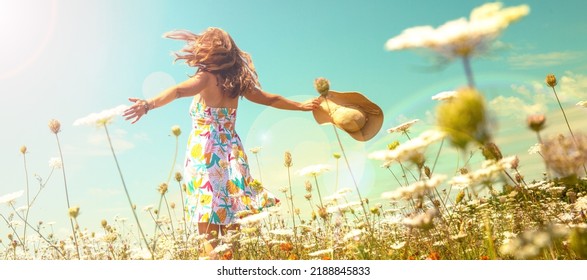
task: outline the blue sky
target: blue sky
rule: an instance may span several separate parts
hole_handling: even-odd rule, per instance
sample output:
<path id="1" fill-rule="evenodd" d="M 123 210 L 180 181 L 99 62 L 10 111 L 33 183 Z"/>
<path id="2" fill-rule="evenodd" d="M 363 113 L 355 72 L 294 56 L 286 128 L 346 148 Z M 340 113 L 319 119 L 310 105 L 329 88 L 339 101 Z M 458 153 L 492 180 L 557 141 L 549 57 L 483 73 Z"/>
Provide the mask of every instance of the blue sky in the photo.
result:
<path id="1" fill-rule="evenodd" d="M 421 25 L 439 26 L 447 21 L 468 16 L 471 10 L 486 1 L 280 1 L 260 0 L 238 1 L 42 1 L 0 1 L 0 91 L 4 100 L 0 104 L 3 133 L 0 143 L 0 177 L 3 181 L 0 195 L 25 189 L 25 176 L 20 146 L 28 146 L 27 163 L 31 192 L 36 192 L 38 185 L 32 174 L 46 178 L 49 172 L 48 160 L 59 155 L 56 140 L 46 125 L 53 117 L 62 123 L 61 141 L 71 204 L 81 206 L 80 225 L 92 229 L 99 228 L 101 218 L 111 221 L 117 216 L 130 219 L 131 215 L 103 129 L 73 125 L 74 120 L 89 114 L 128 103 L 127 97 L 152 97 L 160 90 L 188 77 L 194 70 L 181 63 L 172 64 L 171 52 L 182 48 L 182 42 L 162 38 L 162 33 L 176 29 L 188 29 L 198 33 L 209 26 L 220 27 L 230 32 L 240 48 L 251 54 L 264 89 L 300 101 L 316 97 L 313 82 L 316 77 L 328 78 L 334 91 L 361 91 L 385 111 L 385 120 L 381 132 L 369 142 L 359 143 L 340 133 L 363 195 L 377 201 L 380 193 L 394 188 L 394 180 L 377 162 L 366 157 L 368 153 L 386 148 L 387 143 L 395 140 L 406 141 L 404 136 L 387 134 L 385 130 L 410 119 L 421 119 L 412 130 L 412 135 L 433 127 L 434 102 L 430 97 L 439 92 L 456 89 L 466 84 L 463 68 L 458 61 L 439 66 L 434 64 L 430 53 L 421 51 L 385 51 L 384 42 L 410 27 Z M 543 81 L 547 73 L 554 73 L 559 79 L 559 92 L 574 130 L 584 129 L 586 109 L 575 106 L 576 102 L 585 100 L 587 67 L 587 23 L 584 19 L 585 2 L 577 0 L 553 4 L 545 1 L 503 1 L 505 7 L 529 4 L 531 14 L 511 25 L 498 39 L 501 49 L 473 59 L 472 65 L 477 84 L 486 97 L 495 120 L 494 137 L 506 155 L 520 155 L 522 168 L 529 178 L 538 178 L 543 163 L 534 155 L 527 155 L 527 149 L 536 141 L 535 135 L 525 128 L 526 115 L 537 110 L 548 115 L 546 135 L 567 132 L 558 105 Z M 287 172 L 282 166 L 284 151 L 292 151 L 294 171 L 313 164 L 336 164 L 331 153 L 340 151 L 331 127 L 317 125 L 310 113 L 275 110 L 243 100 L 239 107 L 237 128 L 246 148 L 260 147 L 258 169 L 254 155 L 249 154 L 253 175 L 262 177 L 266 186 L 275 192 L 287 184 Z M 176 142 L 169 130 L 177 124 L 184 130 L 178 140 L 179 150 L 175 171 L 180 171 L 190 122 L 187 110 L 191 99 L 180 99 L 169 105 L 151 112 L 137 124 L 131 125 L 119 118 L 108 127 L 131 196 L 139 209 L 158 202 L 157 186 L 166 180 L 172 166 Z M 67 233 L 67 213 L 62 175 L 58 169 L 31 210 L 32 221 L 56 222 L 55 228 Z M 456 156 L 447 148 L 439 163 L 448 172 L 454 168 Z M 325 193 L 333 192 L 335 169 L 320 177 Z M 293 175 L 294 196 L 302 201 L 304 177 Z M 353 187 L 341 163 L 340 187 Z M 178 201 L 178 186 L 172 185 L 170 198 Z M 0 204 L 0 212 L 6 214 L 10 209 Z M 17 208 L 25 202 L 23 197 L 16 202 Z M 8 231 L 2 224 L 0 234 Z"/>

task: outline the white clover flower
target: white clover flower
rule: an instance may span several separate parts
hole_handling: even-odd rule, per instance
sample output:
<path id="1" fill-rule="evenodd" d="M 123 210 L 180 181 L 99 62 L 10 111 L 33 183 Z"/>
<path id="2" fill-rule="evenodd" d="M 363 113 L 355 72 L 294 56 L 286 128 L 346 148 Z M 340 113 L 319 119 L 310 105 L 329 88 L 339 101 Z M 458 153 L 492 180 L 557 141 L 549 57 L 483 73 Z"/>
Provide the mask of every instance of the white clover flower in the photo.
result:
<path id="1" fill-rule="evenodd" d="M 57 169 L 61 169 L 63 166 L 63 164 L 60 158 L 56 157 L 52 157 L 49 161 L 49 167 Z"/>
<path id="2" fill-rule="evenodd" d="M 22 190 L 20 191 L 19 191 L 0 196 L 0 204 L 3 203 L 13 204 L 15 200 L 23 195 L 24 191 Z"/>
<path id="3" fill-rule="evenodd" d="M 419 121 L 419 119 L 415 119 L 401 124 L 395 127 L 391 128 L 387 130 L 388 133 L 392 133 L 397 132 L 406 133 L 407 130 L 414 124 Z"/>
<path id="4" fill-rule="evenodd" d="M 86 117 L 80 118 L 74 121 L 73 126 L 83 125 L 94 125 L 100 127 L 108 124 L 112 122 L 113 118 L 118 115 L 120 115 L 129 107 L 126 105 L 119 105 L 117 107 L 105 110 L 98 113 L 92 113 Z"/>
<path id="5" fill-rule="evenodd" d="M 520 19 L 529 13 L 529 6 L 523 5 L 512 7 L 502 8 L 502 3 L 497 2 L 495 3 L 488 3 L 476 8 L 471 12 L 469 20 L 461 18 L 447 22 L 437 28 L 430 26 L 418 26 L 406 29 L 399 35 L 388 40 L 385 45 L 386 49 L 391 51 L 418 48 L 428 48 L 448 58 L 467 56 L 484 51 L 495 38 L 512 23 Z"/>
<path id="6" fill-rule="evenodd" d="M 443 182 L 448 176 L 442 175 L 435 175 L 428 180 L 418 181 L 406 187 L 401 187 L 394 191 L 382 193 L 381 196 L 382 198 L 395 200 L 402 199 L 409 200 L 423 196 L 430 191 L 433 190 Z"/>
<path id="7" fill-rule="evenodd" d="M 323 173 L 330 170 L 330 166 L 325 164 L 317 164 L 319 165 L 314 165 L 306 167 L 298 171 L 297 172 L 298 175 L 303 176 L 318 176 Z"/>
<path id="8" fill-rule="evenodd" d="M 441 92 L 436 94 L 437 95 L 432 96 L 432 100 L 436 100 L 440 101 L 449 100 L 457 96 L 457 91 L 445 91 Z"/>

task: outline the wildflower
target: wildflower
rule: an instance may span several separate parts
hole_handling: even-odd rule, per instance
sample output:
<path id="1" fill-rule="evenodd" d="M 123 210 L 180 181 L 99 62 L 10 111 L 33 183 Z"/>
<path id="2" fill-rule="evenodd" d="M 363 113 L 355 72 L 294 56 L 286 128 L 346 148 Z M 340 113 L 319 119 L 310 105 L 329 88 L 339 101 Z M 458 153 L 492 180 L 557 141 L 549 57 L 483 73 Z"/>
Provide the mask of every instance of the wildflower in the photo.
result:
<path id="1" fill-rule="evenodd" d="M 171 209 L 175 209 L 176 204 L 174 203 L 176 202 L 170 202 L 170 207 Z"/>
<path id="2" fill-rule="evenodd" d="M 555 240 L 563 238 L 568 234 L 568 230 L 565 226 L 559 225 L 550 225 L 545 228 L 540 230 L 533 230 L 524 232 L 515 239 L 508 239 L 500 248 L 500 252 L 505 255 L 510 255 L 517 259 L 532 259 L 538 257 L 544 249 L 545 250 L 551 247 Z"/>
<path id="3" fill-rule="evenodd" d="M 288 167 L 292 167 L 293 163 L 292 165 L 292 157 L 290 152 L 288 151 L 286 151 L 284 155 L 284 166 L 290 168 Z"/>
<path id="4" fill-rule="evenodd" d="M 431 144 L 443 138 L 446 133 L 436 130 L 429 130 L 422 132 L 419 136 L 408 141 L 394 149 L 390 150 L 377 151 L 370 154 L 369 157 L 370 158 L 378 160 L 382 160 L 386 162 L 391 162 L 395 161 L 400 162 L 409 161 L 418 162 L 422 155 L 425 149 Z"/>
<path id="5" fill-rule="evenodd" d="M 311 193 L 312 191 L 312 183 L 309 182 L 311 181 L 306 180 L 306 182 L 304 184 L 305 187 L 307 192 Z"/>
<path id="6" fill-rule="evenodd" d="M 306 167 L 302 169 L 297 172 L 300 176 L 318 176 L 325 172 L 330 170 L 330 166 L 329 165 L 321 164 L 317 164 L 319 165 L 314 165 Z"/>
<path id="7" fill-rule="evenodd" d="M 291 229 L 276 229 L 269 232 L 272 234 L 282 236 L 293 236 L 293 230 Z"/>
<path id="8" fill-rule="evenodd" d="M 23 155 L 24 154 L 27 152 L 27 147 L 24 145 L 20 147 L 20 151 Z"/>
<path id="9" fill-rule="evenodd" d="M 55 134 L 59 133 L 61 125 L 59 121 L 55 119 L 53 119 L 49 121 L 48 125 L 51 131 Z"/>
<path id="10" fill-rule="evenodd" d="M 529 128 L 534 131 L 537 132 L 541 131 L 544 127 L 545 120 L 545 115 L 543 114 L 534 114 L 536 115 L 531 115 L 527 117 L 527 123 Z"/>
<path id="11" fill-rule="evenodd" d="M 310 256 L 314 257 L 321 256 L 327 254 L 331 254 L 333 251 L 334 250 L 330 248 L 330 249 L 319 250 L 308 254 Z"/>
<path id="12" fill-rule="evenodd" d="M 398 241 L 397 241 L 390 246 L 390 247 L 395 250 L 398 250 L 404 247 L 406 243 L 405 241 L 400 242 Z"/>
<path id="13" fill-rule="evenodd" d="M 106 228 L 108 224 L 107 222 L 108 221 L 104 219 L 102 220 L 101 221 L 101 226 L 104 228 Z"/>
<path id="14" fill-rule="evenodd" d="M 57 157 L 54 157 L 49 160 L 49 167 L 59 169 L 61 169 L 63 165 L 61 159 Z"/>
<path id="15" fill-rule="evenodd" d="M 419 121 L 419 119 L 415 119 L 401 124 L 395 127 L 391 128 L 387 130 L 388 133 L 392 133 L 396 132 L 407 133 L 408 129 L 414 124 Z"/>
<path id="16" fill-rule="evenodd" d="M 478 183 L 487 182 L 491 181 L 496 175 L 500 174 L 504 170 L 512 168 L 512 164 L 516 162 L 517 156 L 509 156 L 511 157 L 504 158 L 498 161 L 492 160 L 488 160 L 482 163 L 482 168 L 473 172 L 471 172 L 453 177 L 449 183 L 456 185 L 473 185 Z"/>
<path id="17" fill-rule="evenodd" d="M 165 183 L 161 183 L 158 188 L 158 192 L 162 195 L 164 195 L 168 190 L 168 185 Z"/>
<path id="18" fill-rule="evenodd" d="M 304 196 L 308 201 L 311 200 L 312 196 L 312 194 L 310 193 L 305 194 Z"/>
<path id="19" fill-rule="evenodd" d="M 77 218 L 79 214 L 80 208 L 79 206 L 76 206 L 69 208 L 68 212 L 70 217 L 74 219 L 76 219 Z"/>
<path id="20" fill-rule="evenodd" d="M 260 213 L 252 215 L 249 215 L 243 218 L 237 219 L 236 223 L 243 225 L 247 225 L 259 223 L 260 222 L 265 218 L 269 216 L 269 213 L 267 212 L 260 212 Z"/>
<path id="21" fill-rule="evenodd" d="M 152 205 L 148 205 L 144 207 L 143 210 L 143 211 L 148 212 L 149 212 L 155 207 Z"/>
<path id="22" fill-rule="evenodd" d="M 540 152 L 542 148 L 542 144 L 538 143 L 535 144 L 529 148 L 528 153 L 531 154 L 535 154 L 540 153 Z"/>
<path id="23" fill-rule="evenodd" d="M 546 84 L 550 87 L 555 87 L 557 85 L 557 81 L 556 76 L 552 74 L 548 74 L 545 79 Z"/>
<path id="24" fill-rule="evenodd" d="M 333 153 L 333 156 L 335 159 L 339 159 L 341 156 L 341 154 L 339 153 Z"/>
<path id="25" fill-rule="evenodd" d="M 361 205 L 361 203 L 359 202 L 349 202 L 351 203 L 341 204 L 337 205 L 328 207 L 325 212 L 330 213 L 335 213 L 344 212 L 352 208 L 352 207 Z"/>
<path id="26" fill-rule="evenodd" d="M 462 18 L 455 20 L 449 21 L 435 29 L 430 26 L 419 26 L 406 29 L 399 35 L 388 40 L 385 45 L 386 49 L 391 51 L 415 48 L 427 48 L 437 52 L 441 55 L 450 58 L 467 56 L 484 51 L 491 42 L 504 30 L 512 23 L 520 19 L 529 13 L 529 6 L 523 5 L 506 8 L 502 8 L 502 4 L 498 2 L 496 3 L 488 3 L 476 8 L 471 12 L 469 20 Z"/>
<path id="27" fill-rule="evenodd" d="M 566 177 L 576 175 L 580 168 L 587 163 L 587 135 L 583 134 L 575 134 L 575 138 L 560 135 L 551 139 L 544 141 L 542 146 L 541 153 L 548 167 L 562 177 Z"/>
<path id="28" fill-rule="evenodd" d="M 181 130 L 179 126 L 180 125 L 176 125 L 172 126 L 171 130 L 173 135 L 177 137 L 180 136 L 181 132 Z"/>
<path id="29" fill-rule="evenodd" d="M 280 244 L 280 248 L 283 252 L 284 251 L 288 252 L 293 250 L 293 246 L 292 243 L 288 242 Z"/>
<path id="30" fill-rule="evenodd" d="M 482 95 L 474 89 L 467 88 L 458 91 L 457 96 L 449 101 L 441 103 L 437 108 L 437 123 L 440 128 L 447 133 L 452 144 L 458 147 L 463 148 L 473 140 L 479 143 L 485 143 L 490 137 L 489 132 L 487 129 L 487 121 L 485 101 Z"/>
<path id="31" fill-rule="evenodd" d="M 261 150 L 261 147 L 253 147 L 255 148 L 251 148 L 250 151 L 251 153 L 256 154 Z"/>
<path id="32" fill-rule="evenodd" d="M 388 149 L 389 150 L 393 150 L 399 146 L 400 145 L 399 141 L 395 140 L 397 141 L 394 141 L 391 143 L 387 145 Z"/>
<path id="33" fill-rule="evenodd" d="M 77 126 L 80 125 L 95 125 L 99 127 L 106 125 L 112 122 L 113 118 L 118 115 L 120 115 L 129 107 L 125 105 L 120 105 L 110 109 L 104 110 L 98 113 L 92 113 L 85 117 L 76 120 L 73 125 Z"/>
<path id="34" fill-rule="evenodd" d="M 587 101 L 581 101 L 577 103 L 576 104 L 576 105 L 582 107 L 587 108 Z"/>
<path id="35" fill-rule="evenodd" d="M 573 206 L 575 210 L 580 211 L 587 211 L 587 196 L 583 196 L 583 197 L 578 198 L 575 202 Z"/>
<path id="36" fill-rule="evenodd" d="M 325 96 L 328 94 L 330 85 L 328 80 L 324 78 L 320 77 L 321 78 L 316 78 L 314 82 L 314 86 L 321 96 Z"/>
<path id="37" fill-rule="evenodd" d="M 454 91 L 444 91 L 432 96 L 432 98 L 430 99 L 441 101 L 450 100 L 456 96 L 458 92 Z"/>
<path id="38" fill-rule="evenodd" d="M 380 196 L 383 198 L 390 199 L 402 199 L 409 200 L 414 198 L 418 198 L 423 196 L 430 191 L 436 188 L 441 183 L 446 179 L 446 175 L 435 175 L 428 180 L 418 181 L 406 187 L 402 187 L 394 191 L 384 193 Z"/>
<path id="39" fill-rule="evenodd" d="M 358 229 L 354 229 L 344 235 L 343 239 L 345 242 L 352 239 L 353 240 L 358 241 L 363 233 L 363 231 Z"/>
<path id="40" fill-rule="evenodd" d="M 431 208 L 426 211 L 426 212 L 418 214 L 415 214 L 410 217 L 404 218 L 402 222 L 405 226 L 412 228 L 417 228 L 428 229 L 432 227 L 432 225 L 434 217 L 438 216 L 439 212 L 436 208 Z"/>
<path id="41" fill-rule="evenodd" d="M 21 191 L 11 193 L 1 196 L 0 197 L 0 203 L 6 203 L 10 205 L 14 203 L 15 200 L 23 195 L 24 191 L 21 190 Z"/>
<path id="42" fill-rule="evenodd" d="M 487 142 L 482 148 L 481 146 L 482 153 L 486 160 L 499 160 L 503 158 L 502 154 L 499 148 L 495 143 L 491 142 Z"/>
<path id="43" fill-rule="evenodd" d="M 181 182 L 183 178 L 182 173 L 180 172 L 176 172 L 175 175 L 175 179 L 177 182 Z"/>

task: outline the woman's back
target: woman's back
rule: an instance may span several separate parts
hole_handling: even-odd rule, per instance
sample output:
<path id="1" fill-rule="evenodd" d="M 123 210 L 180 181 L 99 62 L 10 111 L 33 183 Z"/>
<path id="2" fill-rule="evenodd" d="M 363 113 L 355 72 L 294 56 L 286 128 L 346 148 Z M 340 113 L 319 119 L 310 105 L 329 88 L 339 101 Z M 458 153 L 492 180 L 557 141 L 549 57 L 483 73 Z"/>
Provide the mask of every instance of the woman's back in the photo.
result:
<path id="1" fill-rule="evenodd" d="M 201 103 L 207 107 L 218 108 L 231 108 L 236 109 L 238 106 L 238 97 L 232 98 L 226 94 L 223 93 L 221 88 L 218 82 L 218 76 L 209 72 L 201 71 L 194 77 L 206 80 L 206 86 L 199 94 L 194 97 Z"/>

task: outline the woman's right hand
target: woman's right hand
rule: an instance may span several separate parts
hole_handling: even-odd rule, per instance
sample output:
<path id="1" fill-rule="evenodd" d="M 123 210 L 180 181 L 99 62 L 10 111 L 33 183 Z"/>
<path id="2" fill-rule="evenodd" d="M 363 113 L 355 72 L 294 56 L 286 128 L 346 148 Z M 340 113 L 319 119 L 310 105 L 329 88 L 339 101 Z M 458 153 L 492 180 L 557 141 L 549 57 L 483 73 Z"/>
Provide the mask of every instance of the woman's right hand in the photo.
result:
<path id="1" fill-rule="evenodd" d="M 319 107 L 320 103 L 321 103 L 320 98 L 313 98 L 313 99 L 306 101 L 300 105 L 300 110 L 305 111 L 312 111 L 317 108 Z"/>
<path id="2" fill-rule="evenodd" d="M 125 110 L 122 116 L 125 117 L 125 120 L 135 119 L 131 121 L 131 125 L 137 122 L 142 116 L 146 115 L 149 109 L 149 106 L 148 101 L 141 99 L 132 97 L 128 100 L 135 103 Z"/>

